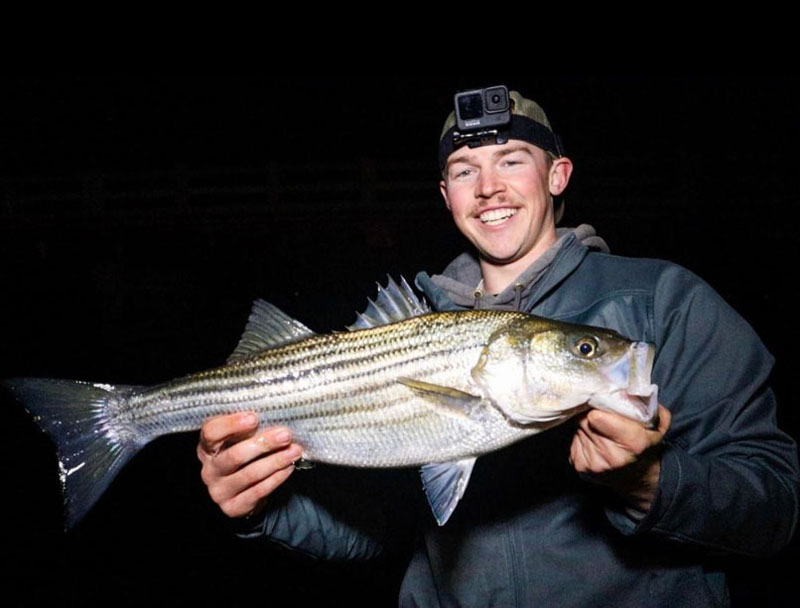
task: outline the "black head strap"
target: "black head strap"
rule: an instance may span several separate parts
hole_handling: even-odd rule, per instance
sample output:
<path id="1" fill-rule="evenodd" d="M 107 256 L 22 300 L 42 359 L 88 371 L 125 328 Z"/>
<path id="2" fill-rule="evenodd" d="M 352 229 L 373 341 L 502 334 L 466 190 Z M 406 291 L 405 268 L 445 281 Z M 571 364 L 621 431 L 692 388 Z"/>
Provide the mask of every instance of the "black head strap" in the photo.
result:
<path id="1" fill-rule="evenodd" d="M 563 146 L 559 137 L 543 124 L 521 115 L 512 114 L 510 126 L 498 129 L 490 129 L 474 132 L 458 132 L 455 125 L 449 129 L 440 140 L 439 157 L 439 164 L 440 170 L 444 170 L 447 159 L 454 150 L 464 145 L 475 147 L 486 145 L 505 144 L 510 138 L 525 141 L 552 153 L 558 157 L 564 156 Z"/>

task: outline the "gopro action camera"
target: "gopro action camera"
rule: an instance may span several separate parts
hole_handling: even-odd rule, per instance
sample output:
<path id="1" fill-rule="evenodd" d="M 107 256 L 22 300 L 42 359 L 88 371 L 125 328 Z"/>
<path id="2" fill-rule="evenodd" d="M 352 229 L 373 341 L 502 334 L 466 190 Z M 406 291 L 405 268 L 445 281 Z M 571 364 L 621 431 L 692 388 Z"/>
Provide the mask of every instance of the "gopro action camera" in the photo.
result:
<path id="1" fill-rule="evenodd" d="M 492 143 L 501 144 L 507 142 L 507 130 L 511 121 L 511 107 L 507 87 L 503 85 L 460 92 L 455 95 L 456 130 L 453 134 L 453 143 L 457 146 L 465 142 L 471 147 Z"/>

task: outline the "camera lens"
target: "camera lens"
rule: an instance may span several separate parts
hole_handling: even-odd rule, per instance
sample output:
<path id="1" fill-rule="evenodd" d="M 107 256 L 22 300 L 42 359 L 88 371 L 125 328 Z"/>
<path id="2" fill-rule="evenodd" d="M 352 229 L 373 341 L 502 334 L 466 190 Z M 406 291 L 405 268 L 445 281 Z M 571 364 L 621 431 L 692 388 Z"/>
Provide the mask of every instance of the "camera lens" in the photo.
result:
<path id="1" fill-rule="evenodd" d="M 485 101 L 486 111 L 492 113 L 498 113 L 507 111 L 509 106 L 507 89 L 502 86 L 498 87 L 493 87 L 485 90 L 484 99 Z"/>

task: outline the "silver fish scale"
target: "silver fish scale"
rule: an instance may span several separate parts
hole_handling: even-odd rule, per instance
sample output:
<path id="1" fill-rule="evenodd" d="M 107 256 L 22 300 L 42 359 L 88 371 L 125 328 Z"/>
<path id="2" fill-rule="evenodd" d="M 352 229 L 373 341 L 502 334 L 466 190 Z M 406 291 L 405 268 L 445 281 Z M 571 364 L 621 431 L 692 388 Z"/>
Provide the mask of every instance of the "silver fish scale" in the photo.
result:
<path id="1" fill-rule="evenodd" d="M 310 460 L 362 467 L 404 466 L 453 460 L 499 448 L 537 431 L 513 426 L 494 407 L 483 405 L 470 415 L 445 401 L 425 396 L 397 380 L 407 378 L 478 394 L 470 375 L 490 334 L 518 317 L 508 312 L 476 311 L 469 313 L 435 313 L 384 326 L 347 333 L 320 335 L 278 347 L 209 371 L 193 374 L 146 390 L 130 397 L 119 422 L 134 426 L 144 442 L 167 433 L 198 429 L 206 419 L 216 415 L 252 410 L 258 412 L 262 426 L 280 424 L 289 426 Z"/>

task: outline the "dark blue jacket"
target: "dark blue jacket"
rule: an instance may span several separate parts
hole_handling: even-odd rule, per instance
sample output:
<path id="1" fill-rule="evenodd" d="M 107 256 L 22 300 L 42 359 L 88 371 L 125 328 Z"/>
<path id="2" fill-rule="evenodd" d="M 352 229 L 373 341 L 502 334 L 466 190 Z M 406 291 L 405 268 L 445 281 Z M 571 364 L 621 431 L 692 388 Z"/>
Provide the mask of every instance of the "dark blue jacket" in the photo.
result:
<path id="1" fill-rule="evenodd" d="M 592 251 L 569 234 L 545 274 L 526 288 L 525 310 L 548 318 L 611 328 L 631 339 L 652 342 L 657 348 L 652 380 L 659 385 L 659 400 L 674 414 L 665 441 L 658 491 L 651 509 L 643 518 L 628 512 L 603 488 L 581 480 L 568 463 L 569 447 L 575 427 L 569 423 L 478 460 L 466 493 L 447 525 L 439 528 L 430 519 L 422 525 L 421 540 L 404 580 L 399 603 L 410 606 L 710 606 L 728 604 L 724 555 L 770 555 L 784 546 L 792 536 L 798 509 L 798 465 L 796 444 L 776 427 L 774 395 L 768 383 L 774 361 L 750 326 L 704 282 L 683 268 L 661 261 L 622 258 Z M 379 519 L 349 520 L 324 507 L 312 496 L 295 494 L 271 511 L 255 533 L 330 559 L 367 556 L 379 552 L 383 538 Z M 458 308 L 428 276 L 421 272 L 416 281 L 437 310 Z"/>

